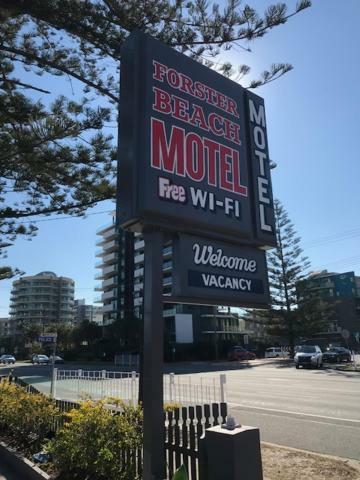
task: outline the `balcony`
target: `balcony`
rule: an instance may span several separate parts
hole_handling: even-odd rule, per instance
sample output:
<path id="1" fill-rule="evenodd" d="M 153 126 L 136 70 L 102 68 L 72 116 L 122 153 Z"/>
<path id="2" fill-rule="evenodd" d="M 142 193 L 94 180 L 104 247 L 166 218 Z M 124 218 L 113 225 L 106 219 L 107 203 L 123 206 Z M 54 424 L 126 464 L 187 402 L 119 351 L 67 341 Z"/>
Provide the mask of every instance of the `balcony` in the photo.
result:
<path id="1" fill-rule="evenodd" d="M 135 255 L 134 259 L 134 263 L 137 264 L 143 264 L 144 262 L 144 254 L 137 254 L 139 255 Z"/>
<path id="2" fill-rule="evenodd" d="M 134 285 L 134 292 L 144 291 L 143 290 L 144 286 L 142 282 L 140 283 L 138 283 Z"/>
<path id="3" fill-rule="evenodd" d="M 116 306 L 111 303 L 111 304 L 104 305 L 101 309 L 101 313 L 107 313 L 116 311 Z"/>
<path id="4" fill-rule="evenodd" d="M 144 275 L 144 268 L 138 268 L 140 269 L 136 269 L 134 273 L 134 277 L 137 278 Z"/>
<path id="5" fill-rule="evenodd" d="M 107 279 L 102 282 L 102 290 L 106 289 L 107 288 L 113 287 L 117 285 L 117 278 L 118 277 L 114 276 L 111 278 Z"/>
<path id="6" fill-rule="evenodd" d="M 172 309 L 167 309 L 163 311 L 163 316 L 164 318 L 171 317 L 176 315 L 176 308 L 170 308 Z"/>
<path id="7" fill-rule="evenodd" d="M 140 306 L 143 304 L 143 298 L 141 297 L 137 298 L 135 298 L 134 301 L 134 305 L 135 307 Z"/>
<path id="8" fill-rule="evenodd" d="M 101 299 L 102 301 L 116 299 L 117 293 L 115 289 L 110 291 L 102 293 Z"/>
<path id="9" fill-rule="evenodd" d="M 172 246 L 168 246 L 163 249 L 163 255 L 166 259 L 167 258 L 172 255 Z"/>
<path id="10" fill-rule="evenodd" d="M 102 251 L 106 253 L 110 253 L 111 251 L 115 251 L 119 249 L 119 245 L 117 241 L 115 240 L 104 240 L 102 241 L 97 243 L 96 245 L 102 247 Z"/>
<path id="11" fill-rule="evenodd" d="M 134 248 L 135 250 L 139 250 L 144 248 L 145 244 L 144 240 L 136 240 L 134 244 Z"/>
<path id="12" fill-rule="evenodd" d="M 118 257 L 117 252 L 112 252 L 112 253 L 104 255 L 101 261 L 97 262 L 95 265 L 96 268 L 102 268 L 107 265 L 112 265 L 117 263 L 118 261 Z"/>
<path id="13" fill-rule="evenodd" d="M 99 280 L 103 279 L 107 279 L 111 277 L 113 277 L 117 275 L 117 265 L 112 265 L 102 269 L 101 273 L 97 274 L 95 277 L 95 279 Z"/>
<path id="14" fill-rule="evenodd" d="M 163 263 L 163 271 L 166 272 L 170 272 L 168 271 L 172 270 L 172 261 L 170 260 L 171 261 L 167 261 Z"/>

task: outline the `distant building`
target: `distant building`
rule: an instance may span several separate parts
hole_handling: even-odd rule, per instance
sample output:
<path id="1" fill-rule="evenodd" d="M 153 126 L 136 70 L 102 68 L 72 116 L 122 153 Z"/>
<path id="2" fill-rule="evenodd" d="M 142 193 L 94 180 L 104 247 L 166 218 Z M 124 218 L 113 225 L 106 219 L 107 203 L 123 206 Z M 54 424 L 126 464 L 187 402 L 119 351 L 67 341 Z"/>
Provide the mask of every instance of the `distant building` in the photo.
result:
<path id="1" fill-rule="evenodd" d="M 85 303 L 85 299 L 76 299 L 74 302 L 74 323 L 76 324 L 80 323 L 84 321 L 94 322 L 102 325 L 102 308 L 99 306 L 90 305 Z"/>
<path id="2" fill-rule="evenodd" d="M 101 324 L 102 322 L 102 308 L 98 306 L 93 305 L 89 305 L 85 303 L 85 298 L 81 298 L 74 301 L 74 323 L 80 323 L 84 321 L 100 323 L 99 315 L 101 315 Z"/>
<path id="3" fill-rule="evenodd" d="M 16 330 L 17 322 L 14 320 L 10 318 L 0 318 L 0 337 L 12 337 L 16 334 Z"/>
<path id="4" fill-rule="evenodd" d="M 299 284 L 298 293 L 299 297 L 305 297 L 320 298 L 331 306 L 331 312 L 326 332 L 320 332 L 318 333 L 336 334 L 340 337 L 343 330 L 349 331 L 350 335 L 350 341 L 355 341 L 357 332 L 360 332 L 360 277 L 355 276 L 354 272 L 335 273 L 324 271 L 312 273 L 308 278 Z"/>
<path id="5" fill-rule="evenodd" d="M 74 314 L 74 281 L 70 278 L 59 276 L 52 272 L 45 271 L 36 275 L 23 277 L 13 282 L 13 286 L 10 301 L 10 313 L 11 319 L 19 323 L 39 323 L 44 325 L 52 323 L 69 323 L 73 322 Z"/>

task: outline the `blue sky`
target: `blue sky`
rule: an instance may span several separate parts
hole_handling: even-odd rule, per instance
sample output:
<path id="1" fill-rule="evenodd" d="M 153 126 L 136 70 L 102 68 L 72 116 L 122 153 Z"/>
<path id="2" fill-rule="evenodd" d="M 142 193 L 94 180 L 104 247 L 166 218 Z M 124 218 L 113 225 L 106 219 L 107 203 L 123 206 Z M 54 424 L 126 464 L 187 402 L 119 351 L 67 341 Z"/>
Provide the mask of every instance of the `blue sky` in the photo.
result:
<path id="1" fill-rule="evenodd" d="M 360 31 L 357 24 L 360 14 L 360 0 L 315 0 L 312 7 L 290 20 L 286 25 L 276 28 L 263 38 L 250 45 L 252 53 L 245 52 L 238 48 L 227 56 L 240 63 L 247 63 L 252 67 L 253 77 L 274 62 L 288 62 L 294 65 L 294 70 L 275 82 L 256 90 L 265 100 L 270 151 L 271 158 L 279 165 L 273 172 L 273 194 L 282 201 L 302 240 L 304 251 L 311 261 L 313 269 L 327 269 L 331 271 L 353 271 L 360 276 L 360 157 L 358 147 L 360 120 L 360 91 L 358 86 L 360 75 Z M 18 267 L 30 275 L 47 269 L 76 281 L 76 298 L 85 298 L 91 304 L 95 296 L 96 231 L 110 220 L 108 212 L 113 208 L 112 202 L 104 202 L 88 213 L 94 213 L 83 219 L 60 219 L 38 223 L 39 233 L 31 242 L 19 240 L 9 249 L 7 263 Z M 12 281 L 2 281 L 0 287 L 0 317 L 7 316 Z M 252 0 L 250 4 L 262 10 L 270 1 Z M 290 8 L 296 2 L 288 1 Z"/>

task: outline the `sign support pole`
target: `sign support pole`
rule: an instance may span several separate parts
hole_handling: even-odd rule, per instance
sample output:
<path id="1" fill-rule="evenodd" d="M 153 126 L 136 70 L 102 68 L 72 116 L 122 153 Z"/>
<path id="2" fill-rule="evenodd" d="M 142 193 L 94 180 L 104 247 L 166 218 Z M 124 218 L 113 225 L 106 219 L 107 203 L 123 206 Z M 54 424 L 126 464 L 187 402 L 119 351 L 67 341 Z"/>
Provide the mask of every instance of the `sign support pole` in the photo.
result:
<path id="1" fill-rule="evenodd" d="M 144 267 L 144 327 L 143 384 L 143 408 L 144 418 L 143 422 L 144 434 L 144 469 L 143 480 L 163 480 L 165 476 L 165 435 L 163 405 L 163 334 L 164 334 L 162 297 L 163 293 L 163 232 L 155 228 L 150 228 L 144 231 L 145 250 Z"/>

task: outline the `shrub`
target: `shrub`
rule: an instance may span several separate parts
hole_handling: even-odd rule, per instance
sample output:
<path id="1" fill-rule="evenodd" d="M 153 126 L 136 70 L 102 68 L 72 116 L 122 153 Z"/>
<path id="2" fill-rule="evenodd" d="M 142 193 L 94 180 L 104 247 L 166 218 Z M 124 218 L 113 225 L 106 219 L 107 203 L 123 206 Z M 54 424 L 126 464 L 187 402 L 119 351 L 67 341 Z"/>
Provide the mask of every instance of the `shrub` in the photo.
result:
<path id="1" fill-rule="evenodd" d="M 0 382 L 0 429 L 6 436 L 10 437 L 15 444 L 31 452 L 37 450 L 53 429 L 56 422 L 60 420 L 62 415 L 55 405 L 53 401 L 40 394 L 30 394 L 24 389 L 8 382 L 6 379 Z"/>
<path id="2" fill-rule="evenodd" d="M 141 448 L 142 440 L 142 413 L 139 407 L 131 407 L 121 404 L 121 413 L 111 412 L 106 406 L 104 401 L 96 402 L 87 401 L 82 403 L 79 409 L 70 411 L 67 415 L 69 421 L 59 430 L 55 438 L 49 443 L 48 450 L 52 454 L 54 463 L 59 472 L 71 479 L 84 478 L 84 473 L 93 480 L 136 480 L 136 451 Z"/>

